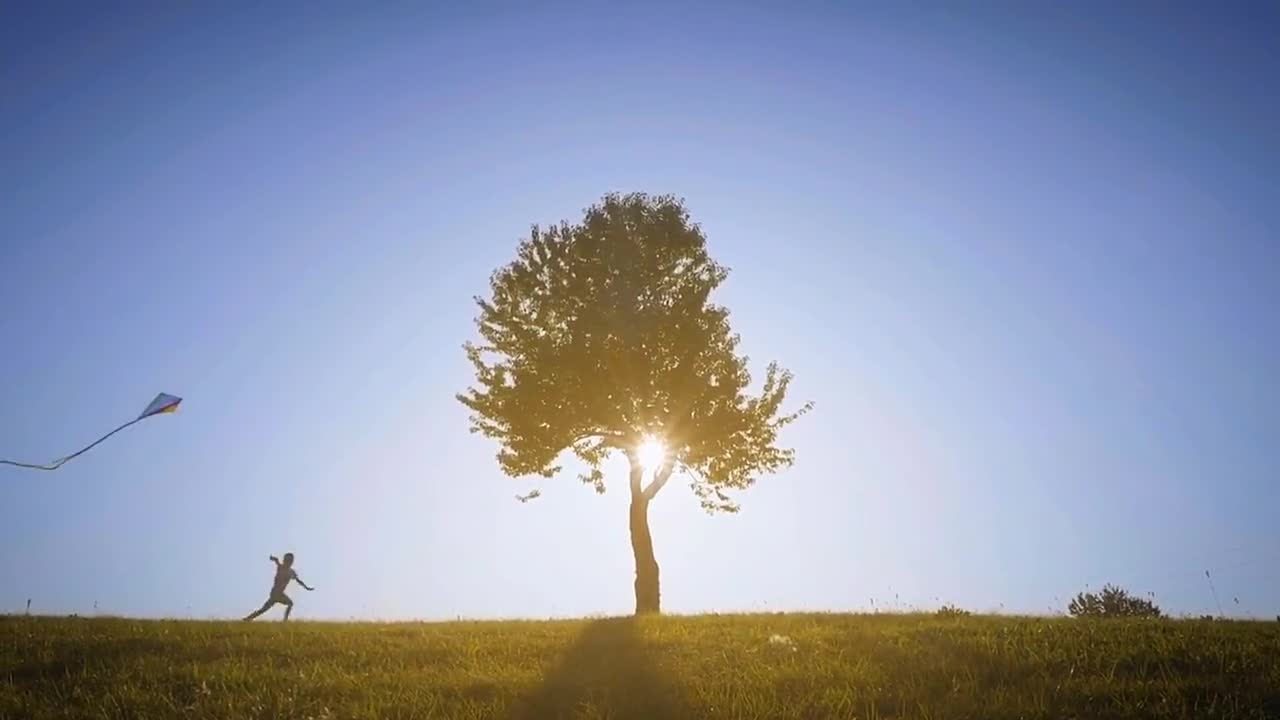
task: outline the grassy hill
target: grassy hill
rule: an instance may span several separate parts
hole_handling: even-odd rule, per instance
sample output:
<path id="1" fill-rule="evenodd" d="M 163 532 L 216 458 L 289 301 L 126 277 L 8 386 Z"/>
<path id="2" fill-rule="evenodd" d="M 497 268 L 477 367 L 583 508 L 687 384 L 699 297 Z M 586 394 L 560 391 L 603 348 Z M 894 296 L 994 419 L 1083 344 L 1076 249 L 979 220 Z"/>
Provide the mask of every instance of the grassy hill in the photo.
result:
<path id="1" fill-rule="evenodd" d="M 922 615 L 754 615 L 536 622 L 465 622 L 433 624 L 241 623 L 7 617 L 0 619 L 0 718 L 614 718 L 1280 718 L 1280 623 L 1173 621 L 1095 621 L 994 617 L 947 618 Z"/>

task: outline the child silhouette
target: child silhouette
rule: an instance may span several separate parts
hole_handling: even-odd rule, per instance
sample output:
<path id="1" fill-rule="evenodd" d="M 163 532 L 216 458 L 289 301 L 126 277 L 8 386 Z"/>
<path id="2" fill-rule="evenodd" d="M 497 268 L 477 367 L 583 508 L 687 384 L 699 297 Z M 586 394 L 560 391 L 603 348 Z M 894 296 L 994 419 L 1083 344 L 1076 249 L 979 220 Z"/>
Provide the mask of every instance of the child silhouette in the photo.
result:
<path id="1" fill-rule="evenodd" d="M 294 603 L 284 591 L 290 581 L 297 581 L 304 589 L 311 591 L 315 589 L 304 583 L 293 569 L 294 556 L 291 552 L 285 554 L 283 563 L 274 555 L 269 558 L 277 567 L 272 588 L 269 596 L 265 603 L 259 609 L 245 617 L 243 621 L 251 621 L 267 611 L 276 603 L 285 604 L 284 622 L 288 620 Z"/>

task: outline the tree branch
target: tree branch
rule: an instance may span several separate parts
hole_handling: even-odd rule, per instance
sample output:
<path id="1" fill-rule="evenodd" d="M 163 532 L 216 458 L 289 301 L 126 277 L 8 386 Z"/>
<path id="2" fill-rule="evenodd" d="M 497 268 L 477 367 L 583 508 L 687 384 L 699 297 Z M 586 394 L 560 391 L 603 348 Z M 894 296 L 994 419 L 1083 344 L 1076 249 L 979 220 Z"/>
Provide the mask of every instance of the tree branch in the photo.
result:
<path id="1" fill-rule="evenodd" d="M 569 445 L 572 446 L 584 441 L 594 439 L 600 439 L 608 445 L 617 448 L 621 448 L 622 446 L 619 441 L 623 439 L 622 433 L 601 431 L 591 431 L 582 433 L 571 440 Z"/>
<path id="2" fill-rule="evenodd" d="M 630 465 L 630 484 L 631 494 L 633 498 L 643 497 L 645 492 L 642 488 L 642 482 L 644 469 L 634 452 L 628 451 L 627 454 Z"/>
<path id="3" fill-rule="evenodd" d="M 674 468 L 672 459 L 668 459 L 656 474 L 654 480 L 643 491 L 643 495 L 647 500 L 651 500 L 665 485 L 672 474 Z"/>

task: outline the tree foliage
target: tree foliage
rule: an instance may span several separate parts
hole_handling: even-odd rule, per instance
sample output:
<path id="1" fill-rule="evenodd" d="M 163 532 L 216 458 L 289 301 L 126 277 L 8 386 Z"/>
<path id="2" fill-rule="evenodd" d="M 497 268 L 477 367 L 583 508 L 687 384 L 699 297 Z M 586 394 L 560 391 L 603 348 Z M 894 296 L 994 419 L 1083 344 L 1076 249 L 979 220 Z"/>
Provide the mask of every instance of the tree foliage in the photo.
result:
<path id="1" fill-rule="evenodd" d="M 1126 590 L 1107 584 L 1100 594 L 1085 592 L 1078 594 L 1070 603 L 1068 607 L 1069 614 L 1076 617 L 1099 618 L 1124 617 L 1159 617 L 1163 614 L 1153 601 L 1132 595 Z"/>
<path id="2" fill-rule="evenodd" d="M 642 491 L 651 498 L 673 472 L 686 475 L 706 511 L 736 511 L 730 492 L 751 486 L 758 475 L 776 471 L 793 463 L 793 450 L 777 446 L 778 431 L 811 408 L 811 403 L 792 413 L 781 412 L 792 374 L 770 363 L 759 392 L 752 395 L 746 357 L 738 354 L 739 337 L 731 331 L 728 309 L 710 302 L 711 293 L 727 278 L 728 270 L 710 258 L 703 233 L 677 198 L 639 194 L 609 194 L 585 211 L 582 221 L 543 228 L 536 226 L 518 248 L 516 259 L 492 274 L 490 298 L 477 297 L 479 342 L 467 342 L 464 349 L 475 370 L 476 382 L 457 398 L 470 409 L 472 430 L 499 441 L 498 464 L 507 475 L 553 477 L 561 468 L 557 461 L 567 449 L 588 467 L 581 480 L 604 493 L 603 462 L 612 451 L 626 452 L 635 465 L 635 451 L 645 437 L 659 437 L 669 450 L 659 481 Z"/>

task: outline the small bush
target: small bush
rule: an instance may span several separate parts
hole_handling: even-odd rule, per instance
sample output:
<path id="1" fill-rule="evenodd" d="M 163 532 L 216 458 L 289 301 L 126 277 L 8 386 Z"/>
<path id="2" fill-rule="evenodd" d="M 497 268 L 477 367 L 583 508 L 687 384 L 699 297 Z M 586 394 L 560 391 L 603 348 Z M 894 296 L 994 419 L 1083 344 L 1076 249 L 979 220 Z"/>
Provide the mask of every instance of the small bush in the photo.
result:
<path id="1" fill-rule="evenodd" d="M 966 617 L 971 615 L 970 611 L 957 607 L 951 604 L 947 604 L 937 610 L 935 614 L 939 617 L 952 618 Z"/>
<path id="2" fill-rule="evenodd" d="M 1085 592 L 1078 595 L 1071 601 L 1068 607 L 1069 614 L 1075 617 L 1097 618 L 1130 617 L 1156 618 L 1162 616 L 1162 611 L 1150 600 L 1132 595 L 1126 590 L 1107 584 L 1099 594 Z"/>

